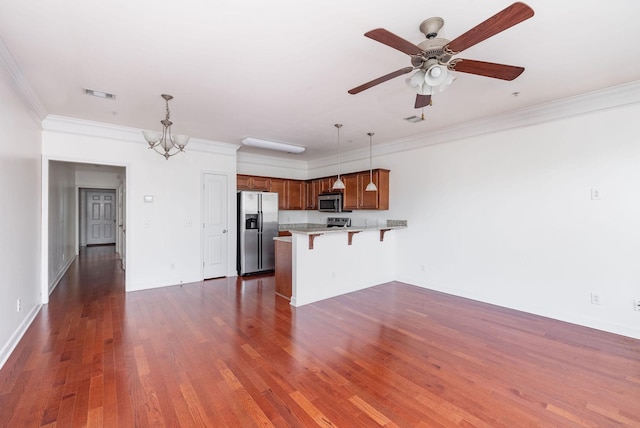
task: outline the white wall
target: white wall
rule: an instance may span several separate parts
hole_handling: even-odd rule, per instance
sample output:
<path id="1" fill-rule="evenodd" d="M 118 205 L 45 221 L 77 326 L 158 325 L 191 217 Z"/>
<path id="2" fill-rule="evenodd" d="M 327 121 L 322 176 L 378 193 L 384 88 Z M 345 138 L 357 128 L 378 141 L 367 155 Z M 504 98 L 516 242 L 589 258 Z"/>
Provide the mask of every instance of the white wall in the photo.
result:
<path id="1" fill-rule="evenodd" d="M 396 275 L 396 230 L 387 232 L 381 243 L 379 230 L 357 232 L 352 238 L 352 245 L 348 245 L 348 233 L 344 232 L 325 233 L 314 238 L 314 248 L 309 250 L 309 237 L 305 234 L 294 233 L 292 237 L 293 267 L 292 277 L 293 285 L 291 305 L 300 306 L 394 280 Z"/>
<path id="2" fill-rule="evenodd" d="M 139 131 L 130 129 L 65 118 L 49 117 L 44 121 L 43 152 L 45 158 L 78 162 L 97 163 L 126 167 L 127 206 L 126 261 L 126 289 L 130 291 L 202 280 L 201 231 L 201 174 L 206 171 L 226 174 L 229 178 L 229 237 L 235 236 L 235 205 L 236 145 L 203 141 L 193 139 L 185 152 L 168 160 L 148 149 Z M 235 239 L 230 239 L 228 276 L 233 276 L 235 272 Z M 144 203 L 144 195 L 153 195 L 153 203 Z"/>
<path id="3" fill-rule="evenodd" d="M 382 166 L 391 169 L 391 216 L 408 219 L 409 228 L 398 232 L 398 279 L 412 284 L 634 337 L 640 338 L 640 313 L 632 309 L 633 299 L 640 299 L 640 129 L 640 103 L 531 126 L 479 136 L 386 156 Z M 602 305 L 594 305 L 589 301 L 592 291 L 601 295 Z M 602 200 L 591 200 L 591 188 L 600 189 Z"/>
<path id="4" fill-rule="evenodd" d="M 24 333 L 40 306 L 40 258 L 41 164 L 40 155 L 41 145 L 40 124 L 34 119 L 34 115 L 14 90 L 0 67 L 0 128 L 3 132 L 0 153 L 0 193 L 3 199 L 0 209 L 0 272 L 2 276 L 0 283 L 0 367 L 4 364 L 10 353 Z M 21 311 L 17 311 L 17 299 L 21 299 Z"/>
<path id="5" fill-rule="evenodd" d="M 62 277 L 76 256 L 76 230 L 77 214 L 75 178 L 75 169 L 72 164 L 60 162 L 50 162 L 48 169 L 49 178 L 48 183 L 48 266 L 47 287 L 49 294 Z"/>

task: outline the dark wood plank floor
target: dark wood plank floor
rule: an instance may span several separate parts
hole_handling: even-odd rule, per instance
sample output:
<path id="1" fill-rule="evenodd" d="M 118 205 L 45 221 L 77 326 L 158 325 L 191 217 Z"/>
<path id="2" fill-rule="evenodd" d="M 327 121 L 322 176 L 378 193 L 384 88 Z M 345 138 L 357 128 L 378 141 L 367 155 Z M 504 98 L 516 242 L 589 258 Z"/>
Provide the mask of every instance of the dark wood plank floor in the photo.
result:
<path id="1" fill-rule="evenodd" d="M 489 427 L 579 427 L 640 426 L 640 341 L 462 299 L 398 283 L 391 283 L 298 308 L 291 308 L 286 300 L 275 296 L 273 276 L 217 280 L 124 294 L 123 276 L 111 247 L 95 247 L 81 253 L 0 373 L 0 427 L 158 426 L 187 427 L 322 426 L 360 427 L 383 426 L 416 427 L 462 426 Z"/>

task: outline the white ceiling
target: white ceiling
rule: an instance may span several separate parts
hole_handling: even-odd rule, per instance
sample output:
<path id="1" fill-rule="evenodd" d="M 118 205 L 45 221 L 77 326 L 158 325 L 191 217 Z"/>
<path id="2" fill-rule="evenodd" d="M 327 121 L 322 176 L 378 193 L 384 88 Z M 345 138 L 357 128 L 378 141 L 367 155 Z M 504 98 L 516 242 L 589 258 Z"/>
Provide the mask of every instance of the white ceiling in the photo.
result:
<path id="1" fill-rule="evenodd" d="M 3 0 L 0 4 L 0 35 L 25 80 L 42 103 L 45 113 L 158 131 L 165 109 L 160 93 L 172 94 L 171 113 L 175 132 L 209 140 L 237 143 L 247 135 L 307 146 L 307 152 L 301 155 L 268 153 L 307 161 L 333 155 L 337 149 L 335 123 L 344 123 L 341 133 L 344 152 L 368 146 L 367 132 L 375 132 L 374 143 L 391 143 L 476 120 L 622 84 L 640 80 L 640 2 L 636 0 L 528 0 L 536 16 L 465 51 L 460 57 L 526 67 L 525 73 L 512 82 L 460 73 L 449 89 L 433 98 L 433 106 L 425 108 L 426 121 L 413 124 L 402 119 L 421 112 L 413 108 L 415 94 L 406 85 L 402 76 L 353 96 L 346 90 L 411 64 L 408 56 L 363 36 L 366 31 L 382 27 L 416 44 L 425 39 L 417 27 L 425 18 L 441 16 L 446 22 L 439 36 L 451 40 L 511 4 L 510 0 L 405 0 L 393 2 L 385 0 L 316 1 L 284 0 L 194 0 L 145 2 L 138 0 L 49 0 L 45 1 Z M 83 87 L 114 93 L 115 101 L 83 95 Z M 242 152 L 266 153 L 243 146 Z"/>

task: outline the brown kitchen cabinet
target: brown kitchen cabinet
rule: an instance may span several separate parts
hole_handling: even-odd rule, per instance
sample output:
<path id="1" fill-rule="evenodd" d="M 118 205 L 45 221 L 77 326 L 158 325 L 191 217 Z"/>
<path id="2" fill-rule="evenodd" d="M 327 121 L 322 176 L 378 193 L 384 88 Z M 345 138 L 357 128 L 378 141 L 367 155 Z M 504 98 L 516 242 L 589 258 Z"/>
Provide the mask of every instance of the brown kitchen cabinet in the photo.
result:
<path id="1" fill-rule="evenodd" d="M 275 293 L 280 296 L 290 300 L 292 295 L 292 241 L 276 240 L 275 243 Z"/>
<path id="2" fill-rule="evenodd" d="M 270 178 L 268 191 L 278 193 L 279 207 L 280 210 L 305 210 L 306 196 L 305 182 L 301 180 L 286 179 L 278 178 Z"/>
<path id="3" fill-rule="evenodd" d="M 375 210 L 385 210 L 389 209 L 389 170 L 381 169 L 377 169 L 372 171 L 372 178 L 379 190 L 372 192 L 364 191 L 370 180 L 370 175 L 369 171 L 364 171 L 357 173 L 344 175 L 342 178 L 345 184 L 343 200 L 343 209 L 348 210 L 370 209 Z"/>
<path id="4" fill-rule="evenodd" d="M 334 191 L 332 187 L 338 176 L 324 177 L 306 181 L 290 179 L 243 175 L 237 174 L 237 190 L 251 190 L 277 192 L 279 196 L 279 210 L 318 210 L 317 201 L 320 194 Z M 365 188 L 369 182 L 369 171 L 364 171 L 340 175 L 347 188 L 343 190 L 344 196 L 343 209 L 348 210 L 357 210 L 361 209 L 384 210 L 389 209 L 389 170 L 376 168 L 373 172 L 373 180 L 378 188 L 378 192 L 366 192 Z"/>
<path id="5" fill-rule="evenodd" d="M 333 176 L 335 177 L 327 177 L 318 179 L 319 185 L 319 194 L 320 194 L 333 191 L 332 187 L 337 178 L 337 176 Z"/>
<path id="6" fill-rule="evenodd" d="M 323 193 L 331 192 L 333 184 L 336 178 L 324 177 L 326 178 L 320 178 L 307 181 L 307 198 L 306 209 L 313 210 L 318 209 L 318 196 Z"/>
<path id="7" fill-rule="evenodd" d="M 305 182 L 306 198 L 306 204 L 305 209 L 310 210 L 315 210 L 319 207 L 317 207 L 319 192 L 319 180 L 310 180 Z"/>
<path id="8" fill-rule="evenodd" d="M 286 181 L 288 180 L 277 178 L 270 178 L 270 184 L 269 191 L 272 192 L 278 193 L 278 197 L 279 207 L 280 210 L 285 210 L 289 208 L 287 208 Z"/>
<path id="9" fill-rule="evenodd" d="M 304 210 L 306 207 L 306 191 L 305 182 L 301 180 L 286 180 L 285 184 L 286 188 L 286 198 L 287 204 L 285 209 L 292 210 Z"/>
<path id="10" fill-rule="evenodd" d="M 267 177 L 253 176 L 238 174 L 236 184 L 238 190 L 249 190 L 264 191 L 268 191 L 270 187 L 270 179 Z"/>

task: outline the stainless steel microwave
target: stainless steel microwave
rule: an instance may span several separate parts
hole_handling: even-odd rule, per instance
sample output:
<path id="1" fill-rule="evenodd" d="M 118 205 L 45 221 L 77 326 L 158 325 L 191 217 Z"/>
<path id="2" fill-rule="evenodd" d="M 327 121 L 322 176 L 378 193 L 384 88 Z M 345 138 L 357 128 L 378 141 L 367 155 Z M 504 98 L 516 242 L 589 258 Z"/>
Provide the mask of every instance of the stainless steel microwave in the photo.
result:
<path id="1" fill-rule="evenodd" d="M 322 212 L 342 212 L 343 204 L 343 193 L 326 193 L 318 195 L 318 210 Z"/>

